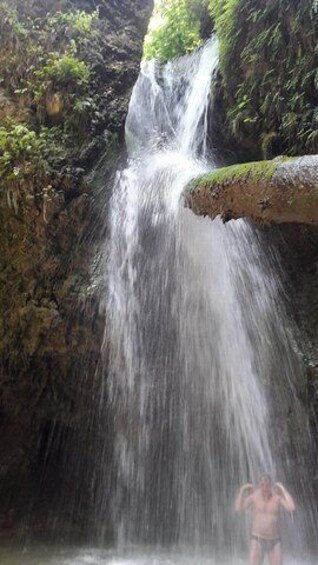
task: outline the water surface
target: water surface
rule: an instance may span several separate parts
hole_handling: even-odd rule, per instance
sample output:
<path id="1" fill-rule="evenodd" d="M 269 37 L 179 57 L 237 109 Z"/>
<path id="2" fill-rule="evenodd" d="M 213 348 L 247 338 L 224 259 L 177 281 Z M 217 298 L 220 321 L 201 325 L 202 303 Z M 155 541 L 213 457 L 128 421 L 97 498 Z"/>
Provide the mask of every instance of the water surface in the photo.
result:
<path id="1" fill-rule="evenodd" d="M 80 548 L 72 547 L 62 547 L 43 545 L 33 545 L 22 548 L 4 547 L 0 548 L 0 561 L 1 565 L 242 565 L 247 563 L 247 560 L 242 557 L 237 557 L 230 559 L 211 556 L 208 551 L 201 555 L 194 553 L 190 549 L 164 551 L 156 549 L 131 548 L 122 553 L 111 549 L 100 550 L 87 547 Z M 285 557 L 284 565 L 312 565 L 317 564 L 317 558 L 305 556 L 299 559 Z"/>

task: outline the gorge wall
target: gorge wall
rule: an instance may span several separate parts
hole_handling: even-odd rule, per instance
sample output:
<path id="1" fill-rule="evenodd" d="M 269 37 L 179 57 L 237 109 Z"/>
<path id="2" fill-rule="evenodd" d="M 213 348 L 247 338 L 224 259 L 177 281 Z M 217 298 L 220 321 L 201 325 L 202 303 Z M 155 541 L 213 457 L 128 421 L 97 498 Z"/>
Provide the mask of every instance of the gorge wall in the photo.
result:
<path id="1" fill-rule="evenodd" d="M 0 462 L 2 521 L 6 523 L 6 509 L 13 509 L 18 518 L 45 500 L 49 507 L 61 501 L 63 497 L 73 494 L 79 452 L 86 472 L 82 482 L 81 500 L 86 510 L 91 478 L 87 432 L 93 437 L 94 387 L 98 385 L 98 363 L 105 322 L 99 309 L 98 260 L 98 245 L 105 226 L 105 210 L 100 207 L 99 190 L 106 190 L 123 149 L 124 123 L 132 87 L 138 75 L 143 41 L 153 4 L 151 0 L 78 0 L 0 1 L 0 163 L 1 167 L 0 232 Z M 68 478 L 65 472 L 65 444 L 78 444 L 77 454 L 68 455 Z M 97 189 L 94 179 L 102 169 L 102 185 Z"/>

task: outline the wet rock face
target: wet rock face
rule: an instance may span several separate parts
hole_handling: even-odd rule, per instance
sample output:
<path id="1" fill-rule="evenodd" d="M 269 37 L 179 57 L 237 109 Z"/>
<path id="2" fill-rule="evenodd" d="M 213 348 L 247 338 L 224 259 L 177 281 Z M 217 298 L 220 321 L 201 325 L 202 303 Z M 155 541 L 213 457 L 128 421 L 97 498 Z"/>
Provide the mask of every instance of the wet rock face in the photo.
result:
<path id="1" fill-rule="evenodd" d="M 110 184 L 110 176 L 123 145 L 125 119 L 132 87 L 138 75 L 144 36 L 152 8 L 152 0 L 67 1 L 57 0 L 18 3 L 21 12 L 33 10 L 37 18 L 47 10 L 62 10 L 70 7 L 90 11 L 99 6 L 99 16 L 105 31 L 100 51 L 90 53 L 99 119 L 91 125 L 90 133 L 69 161 L 49 174 L 41 171 L 21 184 L 13 181 L 0 200 L 0 455 L 0 499 L 12 506 L 18 505 L 13 496 L 17 482 L 29 486 L 35 484 L 42 471 L 51 443 L 55 442 L 59 460 L 65 462 L 61 454 L 67 437 L 84 449 L 88 429 L 92 424 L 95 408 L 92 401 L 100 377 L 96 377 L 105 322 L 100 309 L 100 276 L 97 259 L 106 212 L 100 205 L 100 191 Z M 25 112 L 0 91 L 0 117 Z M 97 160 L 106 149 L 106 154 L 98 178 L 100 189 L 86 180 Z"/>
<path id="2" fill-rule="evenodd" d="M 306 404 L 315 438 L 317 442 L 318 418 L 318 276 L 318 226 L 286 225 L 276 229 L 280 236 L 278 245 L 287 274 L 288 292 L 291 304 L 291 308 L 295 315 L 302 339 L 303 358 L 306 369 Z"/>
<path id="3" fill-rule="evenodd" d="M 297 445 L 307 445 L 305 457 L 303 462 L 297 461 L 298 469 L 303 476 L 307 475 L 308 485 L 312 485 L 317 497 L 318 495 L 317 459 L 318 455 L 318 312 L 318 286 L 317 282 L 318 266 L 318 227 L 301 224 L 283 224 L 285 225 L 266 227 L 263 234 L 268 246 L 278 259 L 278 269 L 281 275 L 285 298 L 287 311 L 290 317 L 295 323 L 296 333 L 295 337 L 298 347 L 298 356 L 300 352 L 303 371 L 303 378 L 297 385 L 297 393 L 304 411 L 304 417 L 308 422 L 310 428 L 303 427 L 304 439 L 300 438 L 301 431 L 293 432 L 293 439 Z M 287 421 L 276 424 L 282 430 Z M 290 413 L 291 422 L 295 416 Z M 307 434 L 309 429 L 312 434 Z"/>

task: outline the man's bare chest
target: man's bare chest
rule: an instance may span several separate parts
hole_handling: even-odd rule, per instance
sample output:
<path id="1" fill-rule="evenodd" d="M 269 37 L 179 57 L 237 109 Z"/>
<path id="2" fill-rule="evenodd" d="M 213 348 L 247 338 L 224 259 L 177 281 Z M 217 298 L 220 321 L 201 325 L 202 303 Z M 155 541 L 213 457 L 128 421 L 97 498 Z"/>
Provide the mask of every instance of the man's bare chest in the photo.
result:
<path id="1" fill-rule="evenodd" d="M 279 502 L 276 498 L 274 499 L 266 500 L 259 498 L 254 501 L 254 510 L 256 513 L 277 515 L 279 511 Z"/>

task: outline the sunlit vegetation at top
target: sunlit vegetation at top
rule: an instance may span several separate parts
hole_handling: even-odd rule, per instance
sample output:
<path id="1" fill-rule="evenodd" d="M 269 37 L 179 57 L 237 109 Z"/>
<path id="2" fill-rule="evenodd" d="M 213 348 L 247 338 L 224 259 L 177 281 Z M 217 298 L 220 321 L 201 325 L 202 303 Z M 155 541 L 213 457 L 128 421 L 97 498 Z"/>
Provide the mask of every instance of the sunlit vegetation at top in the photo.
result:
<path id="1" fill-rule="evenodd" d="M 203 15 L 208 16 L 208 10 L 209 0 L 157 0 L 155 7 L 154 12 L 144 44 L 144 58 L 149 59 L 154 58 L 165 61 L 190 52 L 202 44 L 201 23 Z"/>
<path id="2" fill-rule="evenodd" d="M 239 7 L 242 3 L 242 0 L 210 0 L 209 7 L 214 21 L 216 33 L 217 33 L 219 40 L 220 60 L 225 63 L 225 62 L 235 44 L 236 34 L 238 30 L 236 28 L 237 14 Z M 250 23 L 253 24 L 253 18 Z"/>
<path id="3" fill-rule="evenodd" d="M 155 58 L 165 61 L 190 52 L 203 42 L 202 23 L 212 17 L 214 30 L 218 38 L 219 52 L 220 79 L 223 89 L 222 102 L 225 113 L 223 120 L 224 128 L 244 147 L 255 157 L 269 158 L 284 152 L 291 155 L 307 152 L 318 153 L 318 114 L 317 75 L 318 45 L 317 39 L 318 27 L 318 16 L 314 13 L 312 1 L 297 0 L 288 3 L 277 0 L 262 2 L 258 0 L 158 0 L 145 42 L 144 53 L 145 58 Z"/>

